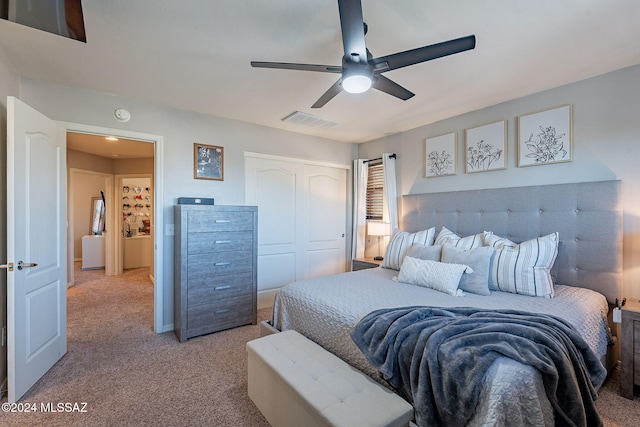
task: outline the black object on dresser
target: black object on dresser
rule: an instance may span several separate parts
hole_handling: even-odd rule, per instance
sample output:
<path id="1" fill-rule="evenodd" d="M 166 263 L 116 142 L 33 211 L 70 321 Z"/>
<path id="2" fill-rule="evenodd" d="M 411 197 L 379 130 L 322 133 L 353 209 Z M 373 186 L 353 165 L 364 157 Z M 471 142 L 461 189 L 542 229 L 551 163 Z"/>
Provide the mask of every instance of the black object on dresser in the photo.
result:
<path id="1" fill-rule="evenodd" d="M 193 205 L 176 205 L 175 210 L 175 238 L 174 329 L 180 342 L 196 336 L 244 325 L 257 323 L 257 206 Z"/>

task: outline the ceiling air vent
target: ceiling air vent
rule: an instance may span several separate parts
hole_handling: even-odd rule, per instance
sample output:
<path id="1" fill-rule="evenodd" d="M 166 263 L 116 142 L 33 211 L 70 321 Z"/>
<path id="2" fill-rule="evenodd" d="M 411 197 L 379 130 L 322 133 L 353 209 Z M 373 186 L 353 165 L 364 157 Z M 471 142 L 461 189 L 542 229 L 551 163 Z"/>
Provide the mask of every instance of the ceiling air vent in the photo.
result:
<path id="1" fill-rule="evenodd" d="M 337 123 L 309 114 L 298 111 L 296 111 L 281 119 L 284 123 L 285 122 L 319 130 L 325 130 L 337 125 Z"/>

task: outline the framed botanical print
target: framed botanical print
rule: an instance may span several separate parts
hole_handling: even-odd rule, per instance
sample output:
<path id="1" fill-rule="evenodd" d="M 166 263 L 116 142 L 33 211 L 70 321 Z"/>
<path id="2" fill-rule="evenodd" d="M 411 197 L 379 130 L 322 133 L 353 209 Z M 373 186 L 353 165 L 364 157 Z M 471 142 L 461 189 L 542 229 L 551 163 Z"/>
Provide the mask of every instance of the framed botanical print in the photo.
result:
<path id="1" fill-rule="evenodd" d="M 470 173 L 490 171 L 493 170 L 506 169 L 507 143 L 507 122 L 505 120 L 465 130 L 465 172 Z"/>
<path id="2" fill-rule="evenodd" d="M 551 164 L 572 161 L 572 105 L 563 105 L 518 117 L 518 167 Z"/>
<path id="3" fill-rule="evenodd" d="M 454 132 L 434 137 L 430 137 L 425 140 L 425 177 L 432 177 L 452 175 L 456 174 L 456 156 L 457 134 Z"/>
<path id="4" fill-rule="evenodd" d="M 198 143 L 194 143 L 194 179 L 220 180 L 220 181 L 224 180 L 224 148 L 220 146 L 207 145 Z"/>

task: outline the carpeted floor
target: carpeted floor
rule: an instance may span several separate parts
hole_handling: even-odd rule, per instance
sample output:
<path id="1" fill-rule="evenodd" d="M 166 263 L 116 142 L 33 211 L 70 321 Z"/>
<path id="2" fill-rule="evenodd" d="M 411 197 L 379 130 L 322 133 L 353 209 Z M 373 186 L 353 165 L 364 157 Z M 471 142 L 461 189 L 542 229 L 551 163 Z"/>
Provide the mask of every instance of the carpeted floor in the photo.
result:
<path id="1" fill-rule="evenodd" d="M 77 284 L 68 290 L 68 353 L 21 399 L 20 403 L 36 403 L 37 413 L 0 413 L 0 426 L 269 426 L 247 395 L 247 362 L 245 343 L 259 336 L 258 326 L 248 326 L 193 339 L 181 344 L 172 332 L 161 334 L 153 333 L 153 286 L 148 278 L 149 269 L 126 270 L 123 276 L 105 277 L 102 271 L 76 272 Z M 41 403 L 86 403 L 86 413 L 40 413 Z M 259 312 L 260 317 L 270 316 L 270 308 Z"/>
<path id="2" fill-rule="evenodd" d="M 148 278 L 148 269 L 127 270 L 123 276 L 105 277 L 102 271 L 80 271 L 76 269 L 77 285 L 68 290 L 68 352 L 19 402 L 35 404 L 38 412 L 24 413 L 0 413 L 0 426 L 269 426 L 267 422 L 249 399 L 246 392 L 246 375 L 247 363 L 245 343 L 259 336 L 258 326 L 246 326 L 193 339 L 181 344 L 172 332 L 161 334 L 153 333 L 153 287 Z M 633 401 L 618 396 L 619 372 L 615 371 L 601 390 L 597 405 L 607 427 L 640 426 L 640 392 Z M 86 402 L 86 413 L 41 413 L 41 404 L 78 403 Z M 270 319 L 270 309 L 261 309 L 258 320 Z"/>

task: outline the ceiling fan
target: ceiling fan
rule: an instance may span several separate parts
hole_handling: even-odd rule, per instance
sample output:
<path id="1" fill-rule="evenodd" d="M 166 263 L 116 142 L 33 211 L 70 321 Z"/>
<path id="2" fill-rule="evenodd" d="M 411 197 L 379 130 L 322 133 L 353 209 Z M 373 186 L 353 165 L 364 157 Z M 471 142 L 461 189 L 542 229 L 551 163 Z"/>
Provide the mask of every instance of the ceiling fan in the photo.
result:
<path id="1" fill-rule="evenodd" d="M 344 50 L 341 66 L 272 62 L 251 61 L 252 67 L 311 71 L 341 74 L 341 78 L 335 83 L 313 104 L 311 108 L 321 108 L 343 90 L 352 93 L 361 93 L 367 91 L 371 87 L 403 100 L 407 100 L 414 96 L 412 92 L 382 75 L 385 72 L 473 49 L 475 48 L 475 36 L 472 35 L 397 53 L 377 58 L 373 58 L 365 44 L 365 35 L 368 27 L 363 20 L 361 0 L 338 0 L 338 4 Z"/>

